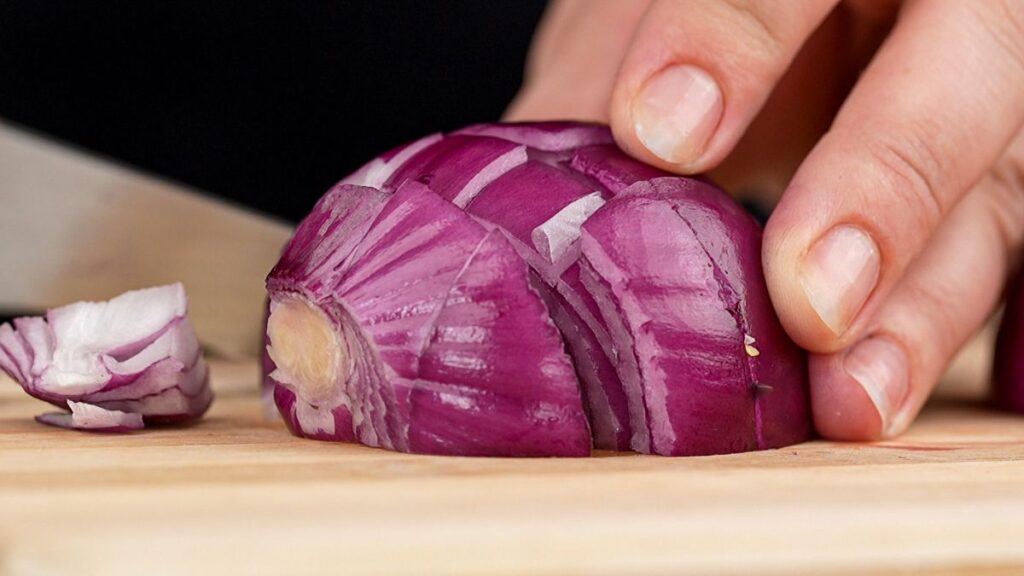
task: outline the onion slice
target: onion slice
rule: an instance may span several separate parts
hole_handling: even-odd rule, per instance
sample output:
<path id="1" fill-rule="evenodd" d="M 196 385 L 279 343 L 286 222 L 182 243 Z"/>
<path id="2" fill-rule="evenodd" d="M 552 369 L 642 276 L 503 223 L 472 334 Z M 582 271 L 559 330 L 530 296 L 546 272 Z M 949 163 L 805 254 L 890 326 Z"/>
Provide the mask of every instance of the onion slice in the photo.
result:
<path id="1" fill-rule="evenodd" d="M 609 145 L 614 142 L 611 133 L 601 125 L 573 122 L 556 122 L 493 124 L 480 124 L 467 127 L 453 133 L 457 135 L 489 136 L 525 145 L 538 150 L 550 152 L 571 151 L 583 146 L 596 145 Z"/>
<path id="2" fill-rule="evenodd" d="M 81 402 L 75 402 L 69 400 L 67 404 L 71 412 L 54 412 L 46 413 L 36 416 L 36 420 L 42 423 L 57 427 L 99 432 L 125 432 L 137 430 L 144 428 L 143 418 L 141 414 L 110 410 L 94 405 Z"/>
<path id="3" fill-rule="evenodd" d="M 662 178 L 632 185 L 600 209 L 584 224 L 582 244 L 584 284 L 598 303 L 605 321 L 610 325 L 621 368 L 630 398 L 642 398 L 650 439 L 650 452 L 666 455 L 702 455 L 778 447 L 799 441 L 809 434 L 805 371 L 802 353 L 787 339 L 772 312 L 760 270 L 760 231 L 753 219 L 711 186 L 694 180 Z"/>
<path id="4" fill-rule="evenodd" d="M 31 395 L 68 411 L 41 415 L 36 420 L 60 427 L 97 431 L 120 432 L 140 429 L 145 424 L 172 423 L 199 418 L 214 399 L 209 386 L 209 375 L 192 325 L 186 316 L 187 300 L 182 284 L 174 284 L 124 293 L 107 302 L 81 302 L 50 310 L 45 317 L 24 317 L 0 326 L 0 366 Z"/>

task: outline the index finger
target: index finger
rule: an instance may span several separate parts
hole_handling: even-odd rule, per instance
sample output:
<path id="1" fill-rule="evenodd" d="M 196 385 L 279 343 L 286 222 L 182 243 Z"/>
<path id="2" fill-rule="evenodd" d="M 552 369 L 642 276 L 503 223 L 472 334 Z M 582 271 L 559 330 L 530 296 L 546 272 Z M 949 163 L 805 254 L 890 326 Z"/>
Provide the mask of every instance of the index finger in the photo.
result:
<path id="1" fill-rule="evenodd" d="M 769 289 L 784 326 L 797 343 L 815 352 L 834 352 L 860 337 L 864 328 L 948 212 L 1001 155 L 1024 119 L 1024 4 L 946 0 L 916 0 L 905 6 L 893 31 L 845 103 L 833 125 L 799 169 L 768 224 L 765 235 L 764 260 Z"/>

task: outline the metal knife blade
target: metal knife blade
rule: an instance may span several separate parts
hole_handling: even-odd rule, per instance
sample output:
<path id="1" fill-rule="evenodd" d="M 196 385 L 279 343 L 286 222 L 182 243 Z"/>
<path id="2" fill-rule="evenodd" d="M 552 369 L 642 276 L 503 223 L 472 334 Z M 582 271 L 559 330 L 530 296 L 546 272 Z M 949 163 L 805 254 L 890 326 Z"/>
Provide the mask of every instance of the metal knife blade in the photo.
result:
<path id="1" fill-rule="evenodd" d="M 103 300 L 130 289 L 179 281 L 184 283 L 190 297 L 190 314 L 202 342 L 211 350 L 229 357 L 255 355 L 262 345 L 263 281 L 293 230 L 287 223 L 199 194 L 195 190 L 122 166 L 0 122 L 0 309 L 22 312 L 39 310 L 80 300 Z"/>

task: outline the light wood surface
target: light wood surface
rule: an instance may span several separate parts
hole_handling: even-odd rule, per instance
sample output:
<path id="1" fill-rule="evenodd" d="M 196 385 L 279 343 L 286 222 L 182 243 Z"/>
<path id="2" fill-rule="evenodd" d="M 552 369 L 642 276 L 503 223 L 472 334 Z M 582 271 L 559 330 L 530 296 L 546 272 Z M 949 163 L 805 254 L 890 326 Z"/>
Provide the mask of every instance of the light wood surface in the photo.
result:
<path id="1" fill-rule="evenodd" d="M 417 457 L 352 446 L 294 439 L 279 422 L 263 422 L 256 390 L 256 361 L 212 362 L 218 401 L 199 425 L 119 436 L 87 434 L 44 427 L 30 417 L 47 409 L 0 375 L 0 576 L 52 574 L 472 574 L 877 574 L 1024 574 L 1024 418 L 993 413 L 978 404 L 988 372 L 991 331 L 969 348 L 949 371 L 943 394 L 902 439 L 870 445 L 840 445 L 817 441 L 781 450 L 720 457 L 677 459 L 606 453 L 590 459 L 538 460 Z M 106 298 L 124 289 L 182 279 L 192 296 L 192 316 L 205 343 L 224 355 L 241 356 L 257 347 L 263 276 L 289 232 L 286 226 L 203 199 L 172 185 L 0 125 L 0 269 L 12 272 L 0 279 L 0 307 L 38 308 L 85 298 Z"/>
<path id="2" fill-rule="evenodd" d="M 262 343 L 260 310 L 265 294 L 263 279 L 275 262 L 292 229 L 281 222 L 198 194 L 193 190 L 37 137 L 0 122 L 0 271 L 0 311 L 29 312 L 85 299 L 106 300 L 126 290 L 182 281 L 190 296 L 191 317 L 204 344 L 223 354 L 238 357 L 254 355 Z"/>
<path id="3" fill-rule="evenodd" d="M 323 574 L 327 573 L 580 574 L 686 573 L 705 574 L 826 574 L 919 573 L 1024 574 L 1024 418 L 993 413 L 974 403 L 945 400 L 931 406 L 907 436 L 875 445 L 840 445 L 817 441 L 781 450 L 720 457 L 677 459 L 606 453 L 590 459 L 535 460 L 418 457 L 347 445 L 292 439 L 279 423 L 263 422 L 257 398 L 255 363 L 213 363 L 214 384 L 219 396 L 207 418 L 190 428 L 153 430 L 129 435 L 98 435 L 46 428 L 30 418 L 47 407 L 23 395 L 13 383 L 0 380 L 0 574 Z"/>

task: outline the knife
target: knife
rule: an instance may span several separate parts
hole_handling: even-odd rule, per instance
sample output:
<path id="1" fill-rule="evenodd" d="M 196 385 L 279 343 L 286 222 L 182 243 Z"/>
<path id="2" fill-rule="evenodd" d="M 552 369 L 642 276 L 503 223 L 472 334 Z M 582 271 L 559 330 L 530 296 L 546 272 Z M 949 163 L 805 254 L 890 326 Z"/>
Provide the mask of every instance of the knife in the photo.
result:
<path id="1" fill-rule="evenodd" d="M 127 290 L 182 281 L 190 298 L 190 316 L 205 347 L 231 359 L 258 354 L 262 345 L 262 318 L 265 298 L 264 279 L 293 230 L 287 223 L 242 207 L 208 197 L 191 188 L 132 169 L 0 122 L 0 311 L 28 313 L 80 300 L 105 300 Z"/>

